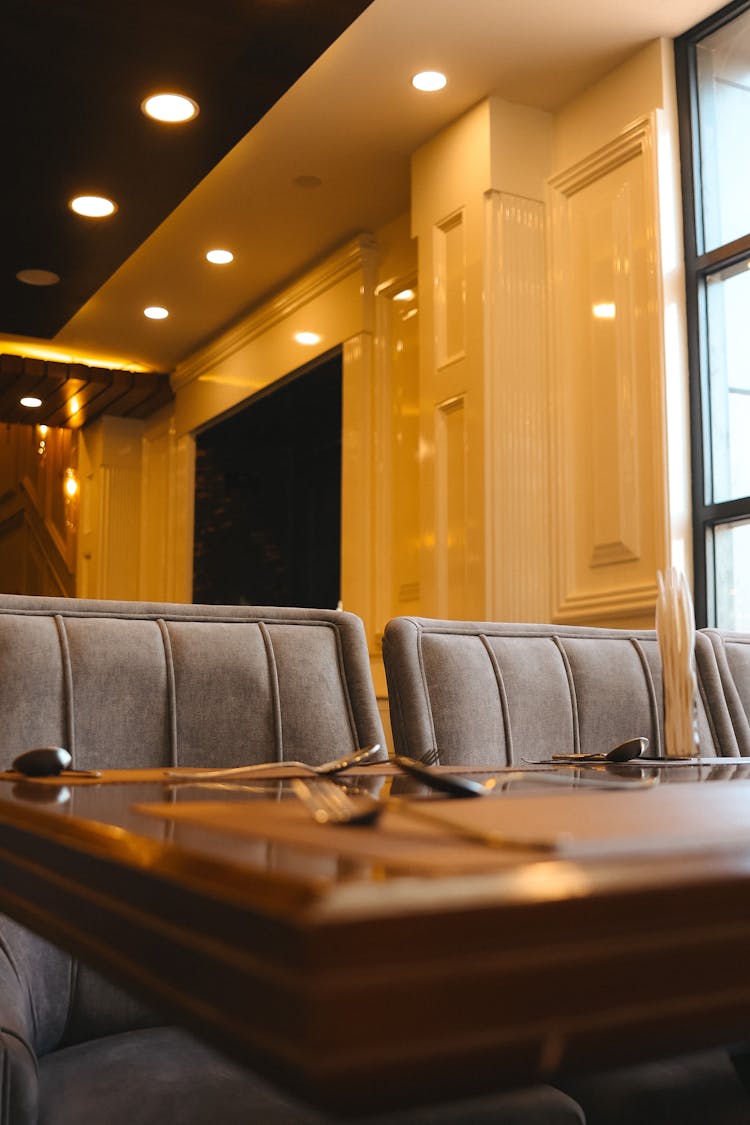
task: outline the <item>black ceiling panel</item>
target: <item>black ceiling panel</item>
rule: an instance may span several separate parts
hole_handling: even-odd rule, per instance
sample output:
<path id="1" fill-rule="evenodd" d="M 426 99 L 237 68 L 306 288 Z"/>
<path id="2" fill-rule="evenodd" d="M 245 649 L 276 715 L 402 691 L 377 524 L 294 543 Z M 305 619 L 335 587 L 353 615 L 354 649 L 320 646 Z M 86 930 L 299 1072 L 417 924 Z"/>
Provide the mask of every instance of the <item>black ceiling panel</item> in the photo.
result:
<path id="1" fill-rule="evenodd" d="M 52 338 L 133 251 L 367 6 L 370 0 L 176 0 L 4 0 L 0 41 L 0 127 L 2 159 L 0 182 L 0 332 Z M 197 119 L 172 127 L 149 120 L 139 110 L 143 98 L 161 89 L 187 93 L 201 105 Z M 118 202 L 116 215 L 100 221 L 81 218 L 68 210 L 68 200 L 78 194 L 104 194 Z M 42 288 L 19 283 L 15 274 L 22 269 L 46 269 L 60 275 L 60 284 Z"/>

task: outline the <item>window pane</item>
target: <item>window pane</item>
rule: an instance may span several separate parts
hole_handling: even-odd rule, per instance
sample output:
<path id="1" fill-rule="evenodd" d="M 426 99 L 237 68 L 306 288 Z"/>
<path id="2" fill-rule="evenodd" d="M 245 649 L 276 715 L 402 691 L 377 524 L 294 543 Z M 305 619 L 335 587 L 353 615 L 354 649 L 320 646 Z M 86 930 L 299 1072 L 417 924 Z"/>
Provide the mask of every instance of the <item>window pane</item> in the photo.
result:
<path id="1" fill-rule="evenodd" d="M 750 192 L 746 189 L 750 179 L 750 146 L 741 141 L 750 133 L 750 11 L 703 39 L 696 49 L 703 225 L 706 252 L 750 232 Z"/>
<path id="2" fill-rule="evenodd" d="M 723 629 L 750 632 L 750 521 L 719 525 L 714 530 L 714 553 L 716 604 L 716 627 Z"/>
<path id="3" fill-rule="evenodd" d="M 706 502 L 718 502 L 750 495 L 750 334 L 748 330 L 748 311 L 750 307 L 750 273 L 746 262 L 707 278 L 708 343 L 708 368 L 711 462 L 711 476 Z"/>

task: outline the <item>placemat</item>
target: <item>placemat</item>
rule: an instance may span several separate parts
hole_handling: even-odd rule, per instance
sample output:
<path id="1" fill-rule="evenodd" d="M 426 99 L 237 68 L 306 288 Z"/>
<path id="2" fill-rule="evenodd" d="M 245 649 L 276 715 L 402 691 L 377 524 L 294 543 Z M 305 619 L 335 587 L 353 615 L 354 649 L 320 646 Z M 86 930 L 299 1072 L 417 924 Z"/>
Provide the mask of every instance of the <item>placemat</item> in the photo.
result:
<path id="1" fill-rule="evenodd" d="M 334 826 L 317 824 L 306 809 L 292 800 L 281 801 L 144 803 L 134 806 L 142 814 L 191 823 L 220 832 L 266 839 L 305 849 L 375 861 L 397 868 L 462 871 L 487 869 L 540 857 L 540 853 L 522 847 L 530 838 L 556 841 L 553 858 L 603 858 L 652 855 L 750 847 L 750 781 L 720 782 L 709 786 L 678 786 L 628 792 L 616 791 L 520 796 L 511 801 L 489 797 L 476 800 L 430 802 L 429 811 L 469 828 L 500 832 L 514 840 L 514 848 L 493 848 L 460 839 L 430 825 L 409 820 L 397 807 L 387 808 L 375 826 Z"/>

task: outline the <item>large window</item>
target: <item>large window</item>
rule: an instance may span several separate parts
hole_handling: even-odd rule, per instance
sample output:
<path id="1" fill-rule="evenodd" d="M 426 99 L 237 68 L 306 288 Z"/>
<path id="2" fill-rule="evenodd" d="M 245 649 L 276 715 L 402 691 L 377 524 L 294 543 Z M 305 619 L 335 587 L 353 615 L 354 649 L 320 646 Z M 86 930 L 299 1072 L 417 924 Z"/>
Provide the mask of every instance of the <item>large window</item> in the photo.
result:
<path id="1" fill-rule="evenodd" d="M 695 594 L 697 623 L 750 632 L 750 0 L 724 8 L 675 42 L 680 115 L 681 153 L 685 211 L 685 245 L 692 418 Z"/>

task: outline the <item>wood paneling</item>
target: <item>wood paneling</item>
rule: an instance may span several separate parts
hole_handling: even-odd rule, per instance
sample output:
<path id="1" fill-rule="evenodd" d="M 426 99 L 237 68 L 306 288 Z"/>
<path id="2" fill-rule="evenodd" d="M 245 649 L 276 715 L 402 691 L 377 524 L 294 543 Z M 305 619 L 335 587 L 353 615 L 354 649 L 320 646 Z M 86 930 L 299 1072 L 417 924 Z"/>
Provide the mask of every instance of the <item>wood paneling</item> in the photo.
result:
<path id="1" fill-rule="evenodd" d="M 122 371 L 42 360 L 12 355 L 0 355 L 0 422 L 44 424 L 49 426 L 77 429 L 104 415 L 135 418 L 145 418 L 173 399 L 168 374 Z M 20 398 L 34 395 L 42 400 L 40 407 L 28 408 L 21 405 Z"/>

